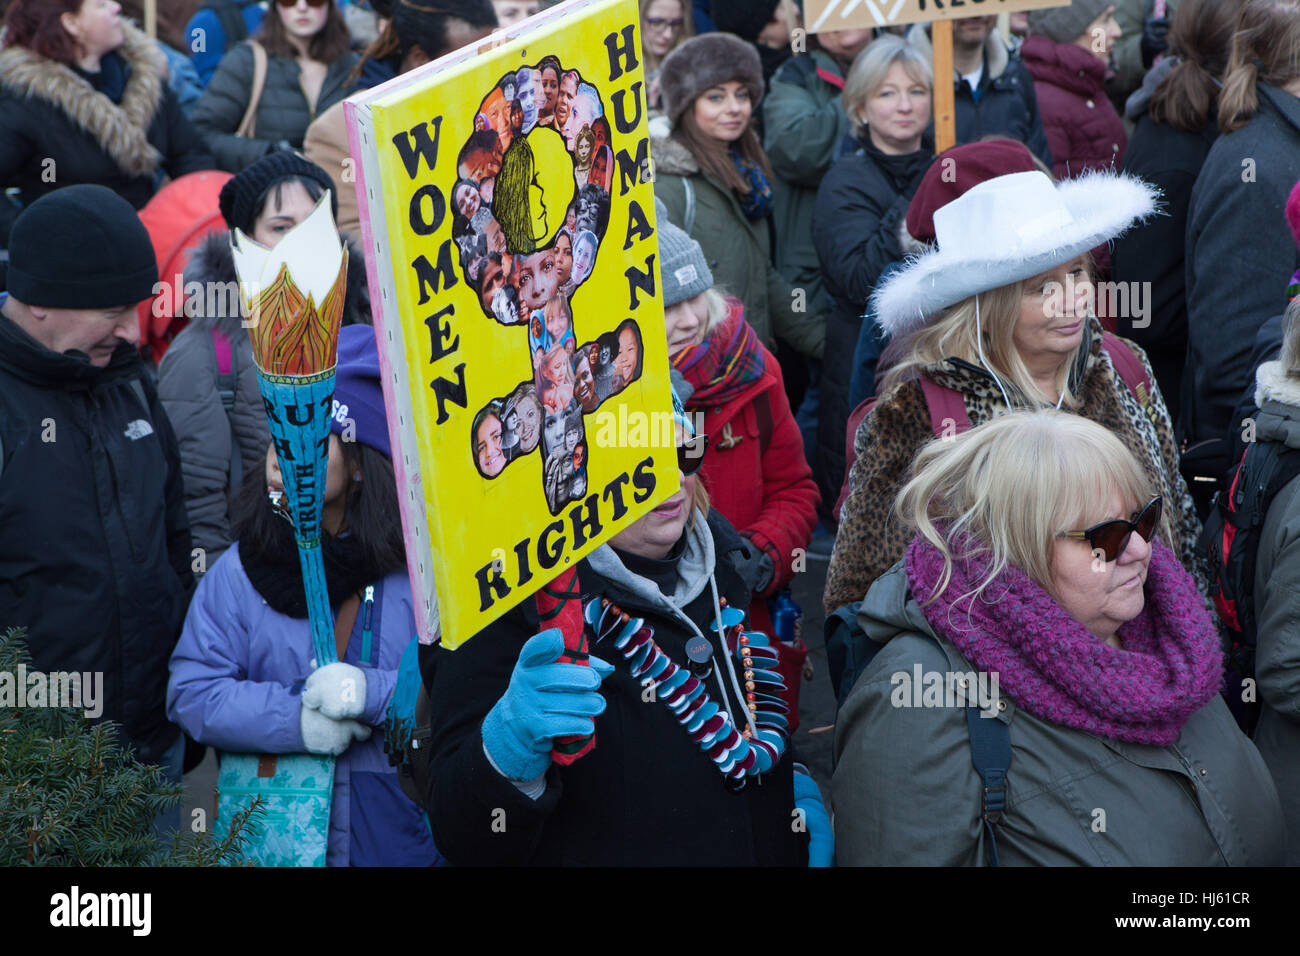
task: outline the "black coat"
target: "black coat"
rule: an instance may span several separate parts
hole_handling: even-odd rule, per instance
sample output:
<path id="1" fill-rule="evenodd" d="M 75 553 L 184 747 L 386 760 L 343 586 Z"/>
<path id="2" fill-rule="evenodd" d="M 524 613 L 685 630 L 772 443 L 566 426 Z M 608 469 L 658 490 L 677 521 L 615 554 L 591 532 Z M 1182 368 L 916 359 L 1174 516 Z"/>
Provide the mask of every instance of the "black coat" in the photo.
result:
<path id="1" fill-rule="evenodd" d="M 17 186 L 22 204 L 29 204 L 57 187 L 93 182 L 112 189 L 139 209 L 154 195 L 159 171 L 175 177 L 215 165 L 198 132 L 185 117 L 166 79 L 166 62 L 161 50 L 143 34 L 126 24 L 126 41 L 118 50 L 104 57 L 96 88 L 76 70 L 17 46 L 0 51 L 0 190 Z M 16 210 L 0 202 L 0 247 L 5 246 Z"/>
<path id="2" fill-rule="evenodd" d="M 862 142 L 856 151 L 837 160 L 820 184 L 813 220 L 813 238 L 832 305 L 827 319 L 826 344 L 823 358 L 815 471 L 825 512 L 838 498 L 846 466 L 846 432 L 854 354 L 871 292 L 887 266 L 903 257 L 899 232 L 912 198 L 934 155 L 927 142 L 920 151 L 901 156 L 886 155 L 867 142 Z"/>
<path id="3" fill-rule="evenodd" d="M 1150 295 L 1142 294 L 1151 311 L 1143 320 L 1131 314 L 1117 316 L 1118 333 L 1141 344 L 1151 362 L 1157 382 L 1176 424 L 1180 420 L 1182 379 L 1188 339 L 1184 240 L 1192 189 L 1218 133 L 1217 119 L 1213 115 L 1202 130 L 1192 133 L 1180 131 L 1164 123 L 1157 123 L 1142 109 L 1125 155 L 1122 169 L 1160 188 L 1163 215 L 1152 217 L 1114 241 L 1111 256 L 1111 280 L 1123 283 L 1150 283 Z"/>
<path id="4" fill-rule="evenodd" d="M 424 659 L 424 673 L 431 700 L 432 754 L 428 810 L 436 845 L 449 862 L 464 865 L 655 865 L 706 866 L 807 865 L 807 836 L 792 830 L 794 802 L 790 751 L 760 785 L 751 781 L 738 793 L 729 792 L 713 762 L 693 743 L 664 703 L 643 700 L 645 688 L 629 674 L 628 664 L 613 647 L 598 643 L 591 652 L 616 666 L 600 687 L 608 707 L 596 720 L 596 748 L 569 767 L 551 766 L 546 775 L 547 791 L 535 802 L 493 768 L 485 755 L 481 734 L 482 720 L 506 690 L 522 644 L 543 628 L 531 598 L 453 652 L 436 647 Z M 578 565 L 580 587 L 585 596 L 604 595 L 630 613 L 644 616 L 663 652 L 682 667 L 686 664 L 685 641 L 694 635 L 641 598 L 598 576 L 586 559 Z M 747 607 L 751 595 L 731 566 L 721 559 L 715 572 L 719 592 L 734 607 Z M 707 585 L 683 610 L 717 648 L 711 592 Z M 716 512 L 709 519 L 709 528 L 730 529 Z M 710 678 L 708 690 L 717 701 L 716 683 Z"/>
<path id="5" fill-rule="evenodd" d="M 0 477 L 0 628 L 24 626 L 35 666 L 44 671 L 103 672 L 104 718 L 119 722 L 146 762 L 156 762 L 180 733 L 163 714 L 169 657 L 180 632 L 192 582 L 189 527 L 186 519 L 177 442 L 136 350 L 120 344 L 107 368 L 98 369 L 82 358 L 45 349 L 8 318 L 0 315 L 0 439 L 3 443 Z"/>
<path id="6" fill-rule="evenodd" d="M 1217 137 L 1193 189 L 1188 213 L 1185 266 L 1188 319 L 1188 355 L 1183 383 L 1182 432 L 1189 443 L 1223 439 L 1230 427 L 1232 410 L 1252 377 L 1251 350 L 1261 324 L 1287 308 L 1286 288 L 1300 261 L 1295 238 L 1283 213 L 1288 196 L 1300 176 L 1300 100 L 1280 89 L 1259 82 L 1259 111 L 1242 129 Z"/>

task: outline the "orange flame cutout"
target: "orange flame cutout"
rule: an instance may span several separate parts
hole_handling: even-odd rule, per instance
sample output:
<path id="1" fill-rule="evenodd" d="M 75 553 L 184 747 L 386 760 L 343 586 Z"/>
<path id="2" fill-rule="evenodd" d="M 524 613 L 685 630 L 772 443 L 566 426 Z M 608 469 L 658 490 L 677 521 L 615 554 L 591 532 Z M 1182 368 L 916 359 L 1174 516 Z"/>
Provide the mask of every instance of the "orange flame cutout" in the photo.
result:
<path id="1" fill-rule="evenodd" d="M 337 363 L 337 346 L 345 295 L 348 255 L 345 247 L 338 275 L 320 305 L 314 303 L 310 294 L 305 296 L 291 278 L 287 264 L 282 265 L 274 281 L 262 291 L 253 305 L 254 323 L 249 330 L 256 364 L 264 373 L 273 375 L 304 376 L 327 371 Z"/>

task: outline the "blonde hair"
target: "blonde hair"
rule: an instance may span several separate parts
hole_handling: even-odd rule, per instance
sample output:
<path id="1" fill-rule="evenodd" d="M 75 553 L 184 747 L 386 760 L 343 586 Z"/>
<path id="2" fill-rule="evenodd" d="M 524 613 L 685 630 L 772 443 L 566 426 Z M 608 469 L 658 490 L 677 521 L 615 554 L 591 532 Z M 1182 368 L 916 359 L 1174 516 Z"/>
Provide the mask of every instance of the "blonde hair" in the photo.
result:
<path id="1" fill-rule="evenodd" d="M 1057 535 L 1104 521 L 1117 492 L 1127 515 L 1144 506 L 1156 492 L 1130 450 L 1105 427 L 1077 415 L 1046 408 L 1038 411 L 1005 413 L 963 434 L 930 442 L 919 452 L 913 464 L 913 476 L 902 488 L 896 500 L 897 515 L 943 555 L 944 568 L 933 597 L 937 599 L 950 585 L 953 562 L 988 555 L 988 574 L 967 596 L 978 598 L 1007 566 L 1016 567 L 1053 594 L 1052 558 Z M 1168 538 L 1168 506 L 1159 531 Z"/>
<path id="2" fill-rule="evenodd" d="M 677 0 L 681 9 L 681 14 L 683 21 L 683 26 L 669 50 L 665 53 L 664 58 L 686 40 L 695 36 L 693 3 L 689 0 Z M 638 5 L 641 34 L 645 36 L 644 22 L 648 8 L 655 0 L 639 0 Z M 647 72 L 657 69 L 663 58 L 651 62 L 653 57 L 642 45 L 643 56 L 646 61 L 645 66 Z"/>
<path id="3" fill-rule="evenodd" d="M 911 80 L 926 86 L 933 93 L 933 69 L 929 59 L 918 47 L 901 37 L 887 34 L 875 39 L 856 58 L 849 71 L 841 96 L 841 104 L 847 116 L 853 138 L 860 139 L 867 127 L 858 114 L 862 107 L 884 82 L 888 71 L 895 62 L 901 63 Z"/>
<path id="4" fill-rule="evenodd" d="M 729 308 L 724 295 L 717 287 L 712 287 L 700 294 L 705 300 L 707 311 L 705 321 L 701 323 L 696 339 L 695 344 L 699 345 L 708 337 L 719 323 L 726 318 Z"/>
<path id="5" fill-rule="evenodd" d="M 882 396 L 898 385 L 918 376 L 921 369 L 953 357 L 986 367 L 1006 385 L 1012 385 L 1024 407 L 1034 408 L 1044 404 L 1036 397 L 1040 391 L 1014 343 L 1014 331 L 1020 316 L 1020 305 L 1028 280 L 1022 280 L 968 298 L 948 308 L 935 320 L 916 330 L 905 344 L 904 357 L 885 374 L 877 392 Z M 1077 409 L 1080 403 L 1070 387 L 1071 360 L 1066 359 L 1059 370 L 1055 387 L 1061 397 L 1061 408 Z"/>
<path id="6" fill-rule="evenodd" d="M 1285 330 L 1280 357 L 1280 363 L 1281 369 L 1288 378 L 1300 379 L 1300 297 L 1296 297 L 1288 305 L 1285 315 Z"/>
<path id="7" fill-rule="evenodd" d="M 701 475 L 697 472 L 695 482 L 688 503 L 691 510 L 691 517 L 689 527 L 693 528 L 694 522 L 697 518 L 707 519 L 711 509 L 711 499 Z"/>

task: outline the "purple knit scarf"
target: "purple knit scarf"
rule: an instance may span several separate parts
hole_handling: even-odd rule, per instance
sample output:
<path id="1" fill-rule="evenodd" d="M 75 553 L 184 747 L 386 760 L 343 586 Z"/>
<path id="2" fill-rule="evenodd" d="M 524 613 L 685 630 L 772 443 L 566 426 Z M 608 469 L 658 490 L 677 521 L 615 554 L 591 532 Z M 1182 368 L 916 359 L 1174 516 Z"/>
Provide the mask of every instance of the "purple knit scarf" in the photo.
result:
<path id="1" fill-rule="evenodd" d="M 1041 587 L 1020 570 L 1009 566 L 985 589 L 983 598 L 964 598 L 987 574 L 988 553 L 954 563 L 951 579 L 942 596 L 927 605 L 941 576 L 944 561 L 938 550 L 918 535 L 906 551 L 906 570 L 913 593 L 934 630 L 953 644 L 981 671 L 999 674 L 999 686 L 1018 706 L 1040 718 L 1108 738 L 1160 746 L 1174 744 L 1184 723 L 1216 695 L 1223 679 L 1222 653 L 1218 637 L 1193 581 L 1166 545 L 1155 539 L 1146 582 L 1144 611 L 1118 629 L 1123 650 L 1105 644 L 1073 618 Z"/>

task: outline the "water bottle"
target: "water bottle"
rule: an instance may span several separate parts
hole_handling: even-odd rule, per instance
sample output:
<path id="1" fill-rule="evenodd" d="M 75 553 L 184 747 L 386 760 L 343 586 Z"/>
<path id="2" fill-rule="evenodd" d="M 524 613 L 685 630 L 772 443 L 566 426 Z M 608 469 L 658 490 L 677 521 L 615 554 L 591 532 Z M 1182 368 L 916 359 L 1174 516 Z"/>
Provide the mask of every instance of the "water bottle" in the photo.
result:
<path id="1" fill-rule="evenodd" d="M 793 598 L 789 589 L 785 589 L 767 602 L 775 637 L 785 643 L 791 644 L 797 643 L 800 637 L 803 613 L 801 607 Z"/>

